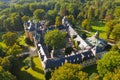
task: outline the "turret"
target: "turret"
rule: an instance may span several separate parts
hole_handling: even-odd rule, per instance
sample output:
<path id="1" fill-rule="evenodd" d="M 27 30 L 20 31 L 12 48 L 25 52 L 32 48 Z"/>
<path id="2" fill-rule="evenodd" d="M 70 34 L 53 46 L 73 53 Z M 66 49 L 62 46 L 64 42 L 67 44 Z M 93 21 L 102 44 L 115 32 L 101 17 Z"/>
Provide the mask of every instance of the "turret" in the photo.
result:
<path id="1" fill-rule="evenodd" d="M 94 36 L 95 36 L 96 39 L 99 39 L 99 32 L 97 31 Z"/>

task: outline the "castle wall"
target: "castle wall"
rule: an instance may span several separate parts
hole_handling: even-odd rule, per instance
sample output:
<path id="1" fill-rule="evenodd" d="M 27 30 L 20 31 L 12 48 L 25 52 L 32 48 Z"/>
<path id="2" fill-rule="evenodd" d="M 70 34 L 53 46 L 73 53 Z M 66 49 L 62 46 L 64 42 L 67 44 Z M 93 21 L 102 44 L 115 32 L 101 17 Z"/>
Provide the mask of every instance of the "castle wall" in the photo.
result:
<path id="1" fill-rule="evenodd" d="M 70 55 L 65 57 L 57 58 L 47 58 L 45 51 L 43 50 L 46 50 L 42 48 L 45 48 L 39 43 L 40 44 L 36 43 L 37 45 L 38 50 L 38 54 L 42 64 L 43 69 L 47 71 L 48 70 L 52 70 L 50 69 L 54 67 L 58 68 L 58 67 L 63 65 L 64 63 L 68 62 L 73 63 L 77 63 L 83 66 L 83 67 L 87 67 L 91 65 L 96 64 L 96 61 L 101 58 L 104 52 L 100 53 L 97 53 L 95 56 L 92 51 L 91 54 L 92 55 L 84 55 L 88 57 L 84 60 L 82 59 L 84 59 L 82 55 L 80 54 L 83 54 L 85 52 L 89 53 L 90 47 L 79 35 L 71 26 L 71 24 L 70 26 L 67 22 L 68 27 L 69 25 L 68 30 L 68 32 L 71 37 L 74 35 L 78 35 L 77 36 L 74 40 L 76 41 L 80 41 L 79 47 L 82 48 L 80 47 L 84 47 L 85 49 L 81 51 L 79 51 L 76 53 L 72 52 L 74 53 Z M 31 39 L 29 40 L 33 41 L 34 32 L 30 32 L 28 34 L 27 32 L 27 36 Z M 86 48 L 89 48 L 89 50 L 87 49 Z"/>

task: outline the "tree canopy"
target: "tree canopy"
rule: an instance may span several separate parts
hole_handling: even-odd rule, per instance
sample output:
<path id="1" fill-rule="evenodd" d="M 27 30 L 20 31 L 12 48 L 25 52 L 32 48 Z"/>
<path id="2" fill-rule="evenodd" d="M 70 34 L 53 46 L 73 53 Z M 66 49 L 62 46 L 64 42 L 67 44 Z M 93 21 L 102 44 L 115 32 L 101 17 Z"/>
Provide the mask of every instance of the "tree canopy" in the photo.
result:
<path id="1" fill-rule="evenodd" d="M 100 78 L 98 74 L 97 73 L 93 73 L 89 76 L 89 80 L 99 80 Z"/>
<path id="2" fill-rule="evenodd" d="M 120 66 L 118 67 L 112 72 L 110 72 L 106 74 L 105 75 L 103 78 L 103 80 L 119 80 L 120 78 Z"/>
<path id="3" fill-rule="evenodd" d="M 16 80 L 16 77 L 11 74 L 10 72 L 6 71 L 0 66 L 0 80 Z"/>
<path id="4" fill-rule="evenodd" d="M 14 42 L 15 44 L 18 38 L 18 35 L 16 33 L 10 32 L 8 32 L 4 34 L 3 33 L 2 38 L 4 43 L 8 46 L 13 46 L 14 44 Z"/>
<path id="5" fill-rule="evenodd" d="M 29 16 L 23 16 L 22 19 L 23 22 L 27 22 L 29 20 Z"/>
<path id="6" fill-rule="evenodd" d="M 7 54 L 8 55 L 12 55 L 16 56 L 18 54 L 22 52 L 22 49 L 19 45 L 15 44 L 13 46 L 8 49 Z"/>
<path id="7" fill-rule="evenodd" d="M 107 22 L 106 23 L 106 30 L 107 38 L 109 38 L 115 25 L 117 24 L 117 21 L 116 20 L 112 20 Z"/>
<path id="8" fill-rule="evenodd" d="M 88 74 L 82 71 L 82 66 L 81 66 L 78 64 L 65 63 L 65 64 L 57 69 L 52 73 L 52 77 L 51 80 L 88 80 Z"/>
<path id="9" fill-rule="evenodd" d="M 61 20 L 60 16 L 57 16 L 56 18 L 55 25 L 58 26 L 62 25 L 62 18 Z"/>
<path id="10" fill-rule="evenodd" d="M 120 24 L 116 24 L 114 27 L 113 31 L 112 29 L 112 35 L 113 37 L 117 42 L 120 38 Z"/>
<path id="11" fill-rule="evenodd" d="M 120 17 L 120 7 L 117 7 L 115 10 L 114 15 L 117 19 L 118 18 Z"/>
<path id="12" fill-rule="evenodd" d="M 36 9 L 33 14 L 34 14 L 34 17 L 39 20 L 40 20 L 44 19 L 45 15 L 45 13 L 44 9 Z"/>
<path id="13" fill-rule="evenodd" d="M 11 64 L 8 57 L 3 57 L 5 58 L 0 58 L 0 67 L 1 65 L 4 70 L 9 70 L 11 66 Z"/>
<path id="14" fill-rule="evenodd" d="M 66 37 L 66 33 L 62 31 L 60 31 L 57 29 L 49 31 L 45 34 L 44 39 L 46 41 L 44 41 L 47 46 L 50 46 L 56 48 L 63 48 L 65 46 L 66 42 L 65 37 Z"/>
<path id="15" fill-rule="evenodd" d="M 120 60 L 120 53 L 117 51 L 109 51 L 111 52 L 107 52 L 106 55 L 105 53 L 102 59 L 100 61 L 99 59 L 97 63 L 97 67 L 98 73 L 101 75 L 99 76 L 103 76 L 107 73 L 114 71 L 114 69 L 118 67 L 119 65 L 120 67 L 120 62 L 119 64 Z"/>

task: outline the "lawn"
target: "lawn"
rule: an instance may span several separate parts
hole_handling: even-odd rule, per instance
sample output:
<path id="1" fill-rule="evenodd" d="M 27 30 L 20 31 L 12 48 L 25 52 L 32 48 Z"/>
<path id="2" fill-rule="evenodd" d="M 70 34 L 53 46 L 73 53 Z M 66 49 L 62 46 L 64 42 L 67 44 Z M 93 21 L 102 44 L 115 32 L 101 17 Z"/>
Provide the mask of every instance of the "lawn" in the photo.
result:
<path id="1" fill-rule="evenodd" d="M 77 34 L 86 33 L 89 38 L 90 36 L 94 35 L 98 30 L 100 34 L 100 38 L 106 39 L 106 33 L 105 29 L 106 31 L 105 23 L 100 21 L 96 21 L 96 23 L 95 21 L 93 26 L 92 24 L 92 30 L 88 32 L 87 31 L 85 32 L 85 31 L 80 29 L 80 25 L 78 24 L 77 23 L 74 29 L 79 33 Z"/>
<path id="2" fill-rule="evenodd" d="M 90 32 L 93 34 L 98 31 L 100 34 L 100 38 L 106 39 L 106 34 L 105 29 L 106 31 L 105 23 L 101 22 L 95 22 L 95 23 L 92 27 L 93 30 Z"/>
<path id="3" fill-rule="evenodd" d="M 19 80 L 45 80 L 44 71 L 43 71 L 41 63 L 39 57 L 35 57 L 34 56 L 33 61 L 35 65 L 35 69 L 34 70 L 30 68 L 29 67 L 26 71 L 24 68 L 24 66 L 21 67 L 21 71 L 19 73 Z"/>

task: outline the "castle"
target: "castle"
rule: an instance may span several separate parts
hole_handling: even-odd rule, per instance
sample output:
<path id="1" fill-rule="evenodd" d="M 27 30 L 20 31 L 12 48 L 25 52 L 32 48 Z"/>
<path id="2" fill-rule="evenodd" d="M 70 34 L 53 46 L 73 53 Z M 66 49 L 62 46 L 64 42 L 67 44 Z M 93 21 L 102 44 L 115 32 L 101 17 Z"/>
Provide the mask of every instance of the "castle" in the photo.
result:
<path id="1" fill-rule="evenodd" d="M 37 23 L 36 24 L 31 21 L 26 22 L 24 25 L 26 36 L 30 38 L 31 41 L 35 41 L 34 42 L 38 50 L 38 54 L 40 59 L 41 59 L 42 66 L 45 71 L 46 72 L 52 69 L 53 68 L 61 66 L 66 62 L 75 63 L 77 63 L 83 66 L 84 67 L 90 66 L 91 65 L 96 64 L 96 60 L 100 59 L 106 51 L 107 44 L 104 40 L 99 38 L 99 32 L 97 32 L 92 36 L 88 38 L 87 38 L 84 40 L 72 27 L 66 19 L 65 16 L 62 20 L 63 27 L 59 26 L 58 27 L 59 30 L 63 30 L 66 31 L 69 36 L 68 39 L 69 47 L 70 45 L 73 46 L 70 43 L 71 38 L 75 35 L 76 37 L 72 40 L 79 42 L 78 47 L 79 45 L 80 50 L 72 51 L 73 52 L 69 55 L 60 55 L 62 54 L 57 55 L 52 58 L 50 56 L 50 52 L 49 54 L 48 48 L 44 43 L 44 38 L 43 38 L 45 33 L 47 32 L 45 31 L 53 30 L 55 29 L 54 26 L 51 26 L 47 28 L 45 25 L 45 20 L 41 21 Z M 31 35 L 33 36 L 30 36 Z"/>

